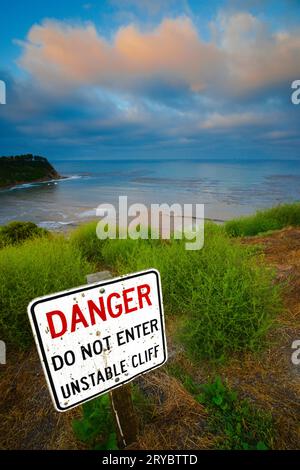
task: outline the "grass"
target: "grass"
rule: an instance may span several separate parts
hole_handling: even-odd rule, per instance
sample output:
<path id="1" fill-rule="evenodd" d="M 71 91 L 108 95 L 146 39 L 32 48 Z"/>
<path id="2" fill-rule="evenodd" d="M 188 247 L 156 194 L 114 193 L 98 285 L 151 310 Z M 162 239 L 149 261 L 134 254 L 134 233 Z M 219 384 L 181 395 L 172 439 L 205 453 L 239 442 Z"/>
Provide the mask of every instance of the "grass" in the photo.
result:
<path id="1" fill-rule="evenodd" d="M 168 372 L 179 380 L 190 394 L 200 403 L 204 405 L 208 413 L 208 432 L 213 433 L 216 437 L 216 448 L 221 449 L 244 450 L 264 450 L 271 449 L 274 444 L 274 426 L 271 414 L 254 406 L 249 400 L 239 398 L 238 394 L 218 377 L 213 381 L 206 384 L 198 384 L 194 380 L 179 364 L 174 363 L 167 366 Z"/>
<path id="2" fill-rule="evenodd" d="M 200 393 L 199 384 L 196 383 L 192 377 L 181 364 L 174 362 L 170 362 L 172 363 L 169 363 L 165 366 L 168 373 L 170 375 L 174 377 L 181 382 L 184 387 L 191 395 L 196 396 Z"/>
<path id="3" fill-rule="evenodd" d="M 72 423 L 73 430 L 77 438 L 84 443 L 91 449 L 98 450 L 114 450 L 118 449 L 116 432 L 111 410 L 110 403 L 109 394 L 105 394 L 95 399 L 83 404 L 82 409 L 83 414 L 81 419 L 74 419 Z"/>
<path id="4" fill-rule="evenodd" d="M 132 382 L 132 399 L 135 412 L 139 419 L 139 428 L 144 429 L 147 424 L 150 423 L 154 415 L 154 402 L 152 398 L 144 393 L 144 391 L 139 387 L 137 383 Z"/>
<path id="5" fill-rule="evenodd" d="M 255 248 L 241 244 L 230 237 L 239 235 L 228 228 L 209 223 L 205 227 L 205 243 L 203 249 L 196 251 L 185 251 L 185 240 L 99 240 L 96 236 L 96 222 L 81 226 L 68 237 L 54 235 L 24 240 L 19 238 L 14 246 L 6 246 L 0 250 L 0 339 L 19 348 L 26 348 L 34 342 L 27 317 L 27 305 L 33 298 L 85 283 L 85 274 L 98 270 L 109 269 L 115 274 L 124 274 L 156 267 L 161 272 L 165 312 L 171 320 L 176 316 L 181 326 L 178 336 L 190 357 L 197 361 L 201 359 L 223 361 L 233 354 L 249 350 L 256 351 L 263 347 L 267 333 L 282 305 L 280 288 L 274 282 L 274 274 L 265 264 Z M 254 407 L 249 401 L 240 399 L 236 393 L 219 379 L 200 387 L 187 372 L 167 365 L 169 373 L 178 377 L 188 392 L 206 407 L 209 413 L 208 427 L 210 432 L 217 436 L 218 448 L 235 449 L 258 449 L 273 448 L 273 424 L 269 414 Z M 81 420 L 74 421 L 73 428 L 78 439 L 91 448 L 111 449 L 115 447 L 115 435 L 111 423 L 111 416 L 107 399 L 102 397 L 86 404 Z M 284 209 L 291 215 L 284 217 L 282 208 L 267 210 L 279 219 L 278 212 L 282 211 L 281 223 L 296 224 L 298 205 L 291 205 L 295 211 Z M 151 414 L 151 404 L 138 395 L 135 405 L 139 411 L 143 410 L 145 422 Z M 263 217 L 259 213 L 251 219 Z M 271 230 L 266 222 L 265 229 Z"/>
<path id="6" fill-rule="evenodd" d="M 110 240 L 100 241 L 95 238 L 95 226 L 79 228 L 72 237 L 76 247 L 89 259 L 98 260 L 108 268 L 119 274 L 124 274 L 154 267 L 161 272 L 165 310 L 168 315 L 181 315 L 185 320 L 179 339 L 185 344 L 187 350 L 194 359 L 207 358 L 221 360 L 233 352 L 259 349 L 276 313 L 280 307 L 280 292 L 273 282 L 273 273 L 259 262 L 252 248 L 233 243 L 226 234 L 223 228 L 213 224 L 206 224 L 204 249 L 197 251 L 185 251 L 184 240 Z"/>
<path id="7" fill-rule="evenodd" d="M 0 253 L 0 337 L 8 344 L 13 344 L 21 348 L 25 348 L 34 342 L 27 315 L 27 307 L 30 301 L 36 297 L 46 295 L 85 283 L 85 275 L 93 269 L 88 262 L 84 260 L 80 254 L 64 237 L 57 236 L 49 239 L 44 237 L 27 241 L 21 245 L 2 248 Z"/>
<path id="8" fill-rule="evenodd" d="M 77 229 L 72 232 L 70 237 L 71 243 L 74 247 L 80 251 L 83 257 L 89 261 L 94 262 L 99 262 L 103 261 L 102 256 L 102 248 L 105 241 L 99 240 L 96 236 L 96 230 L 97 222 L 90 222 L 81 226 Z"/>
<path id="9" fill-rule="evenodd" d="M 217 447 L 218 449 L 243 450 L 265 450 L 272 449 L 274 440 L 274 433 L 272 416 L 269 412 L 256 408 L 248 399 L 240 399 L 237 393 L 233 390 L 218 377 L 213 382 L 203 385 L 201 393 L 196 397 L 199 402 L 205 405 L 209 413 L 209 430 L 219 436 Z"/>
<path id="10" fill-rule="evenodd" d="M 210 223 L 206 224 L 204 249 L 196 251 L 185 251 L 185 240 L 99 240 L 96 236 L 96 222 L 79 227 L 68 239 L 61 236 L 44 237 L 25 242 L 21 245 L 0 249 L 0 335 L 5 341 L 24 346 L 30 344 L 31 339 L 26 312 L 27 305 L 33 298 L 85 283 L 85 273 L 98 269 L 108 268 L 118 275 L 156 267 L 161 272 L 162 279 L 164 303 L 166 314 L 180 316 L 183 326 L 178 337 L 190 355 L 195 359 L 207 358 L 221 361 L 232 353 L 248 350 L 256 351 L 262 346 L 265 334 L 272 324 L 273 319 L 280 306 L 280 292 L 273 282 L 273 273 L 259 262 L 254 253 L 254 249 L 232 242 L 222 227 Z"/>
<path id="11" fill-rule="evenodd" d="M 249 216 L 237 218 L 226 222 L 225 227 L 227 234 L 233 237 L 252 236 L 262 233 L 281 229 L 288 226 L 300 226 L 300 203 L 294 203 L 281 205 L 265 210 L 256 212 L 256 214 Z"/>
<path id="12" fill-rule="evenodd" d="M 114 420 L 111 408 L 109 394 L 107 393 L 82 405 L 82 417 L 79 419 L 73 419 L 72 423 L 72 427 L 76 437 L 90 449 L 99 450 L 113 450 L 118 449 L 118 446 Z M 132 390 L 132 399 L 135 411 L 139 417 L 142 425 L 145 426 L 147 422 L 151 421 L 153 414 L 153 404 L 149 398 L 145 396 L 138 386 L 133 383 Z"/>

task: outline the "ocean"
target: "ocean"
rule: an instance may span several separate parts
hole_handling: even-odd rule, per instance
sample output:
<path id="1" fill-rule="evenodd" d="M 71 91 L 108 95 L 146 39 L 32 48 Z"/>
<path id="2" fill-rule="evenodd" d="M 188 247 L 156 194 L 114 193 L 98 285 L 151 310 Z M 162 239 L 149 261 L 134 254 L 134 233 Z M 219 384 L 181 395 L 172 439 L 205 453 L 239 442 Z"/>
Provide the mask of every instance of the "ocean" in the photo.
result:
<path id="1" fill-rule="evenodd" d="M 108 203 L 118 206 L 118 196 L 128 196 L 128 204 L 137 202 L 146 204 L 149 208 L 151 203 L 196 203 L 205 205 L 205 218 L 221 221 L 238 216 L 252 213 L 259 209 L 273 206 L 280 203 L 300 200 L 300 162 L 285 160 L 242 160 L 159 160 L 135 161 L 131 160 L 113 161 L 69 161 L 50 161 L 62 176 L 67 176 L 63 180 L 40 183 L 24 184 L 0 191 L 0 225 L 16 220 L 29 220 L 49 229 L 58 230 L 81 223 L 86 220 L 95 219 L 95 209 L 99 204 Z"/>

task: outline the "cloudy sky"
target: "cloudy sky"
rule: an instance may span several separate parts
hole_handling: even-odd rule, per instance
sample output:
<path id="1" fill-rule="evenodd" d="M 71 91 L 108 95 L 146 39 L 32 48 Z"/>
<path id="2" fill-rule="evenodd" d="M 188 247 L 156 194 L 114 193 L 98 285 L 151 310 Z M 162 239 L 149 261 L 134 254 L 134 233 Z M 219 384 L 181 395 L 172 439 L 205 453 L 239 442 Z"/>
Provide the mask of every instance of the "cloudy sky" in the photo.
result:
<path id="1" fill-rule="evenodd" d="M 291 82 L 300 78 L 300 0 L 203 1 L 189 0 L 82 0 L 65 1 L 61 0 L 1 0 L 0 37 L 0 78 L 7 84 L 7 105 L 0 107 L 0 155 L 30 152 L 42 154 L 52 159 L 187 158 L 275 158 L 300 159 L 300 107 L 291 103 Z"/>

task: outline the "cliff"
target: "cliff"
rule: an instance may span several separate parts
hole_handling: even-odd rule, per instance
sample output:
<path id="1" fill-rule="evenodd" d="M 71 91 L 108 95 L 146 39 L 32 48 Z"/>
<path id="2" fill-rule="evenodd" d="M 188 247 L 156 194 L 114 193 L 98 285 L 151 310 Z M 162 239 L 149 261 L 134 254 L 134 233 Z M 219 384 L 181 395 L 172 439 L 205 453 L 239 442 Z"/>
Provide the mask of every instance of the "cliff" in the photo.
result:
<path id="1" fill-rule="evenodd" d="M 31 154 L 14 156 L 5 157 L 7 156 L 0 157 L 0 187 L 10 186 L 22 183 L 44 181 L 55 179 L 60 179 L 61 177 L 51 164 L 50 164 L 46 158 L 39 156 L 35 156 Z"/>

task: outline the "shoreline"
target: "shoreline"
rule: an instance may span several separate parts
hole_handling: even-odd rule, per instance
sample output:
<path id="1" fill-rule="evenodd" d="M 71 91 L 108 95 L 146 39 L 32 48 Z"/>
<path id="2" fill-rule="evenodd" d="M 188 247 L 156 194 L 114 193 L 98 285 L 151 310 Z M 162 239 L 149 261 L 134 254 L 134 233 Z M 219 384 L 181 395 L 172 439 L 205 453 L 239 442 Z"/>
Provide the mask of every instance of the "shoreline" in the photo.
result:
<path id="1" fill-rule="evenodd" d="M 49 232 L 66 234 L 84 225 L 91 223 L 97 223 L 101 221 L 100 219 L 92 218 L 88 218 L 84 220 L 73 221 L 69 222 L 56 221 L 52 221 L 36 223 L 39 227 L 46 228 Z M 194 216 L 192 217 L 187 217 L 181 216 L 182 221 L 186 220 L 191 222 L 192 225 L 197 220 L 199 225 L 203 222 L 211 222 L 215 223 L 219 225 L 224 225 L 227 220 L 223 219 L 206 217 L 202 218 L 198 218 Z M 170 226 L 172 233 L 174 229 L 174 218 L 180 218 L 180 216 L 171 216 L 172 221 L 171 219 Z M 60 226 L 56 228 L 47 228 L 46 223 L 50 224 L 52 223 Z M 161 222 L 159 227 L 161 230 Z"/>
<path id="2" fill-rule="evenodd" d="M 41 178 L 29 181 L 27 180 L 20 181 L 7 185 L 0 185 L 0 191 L 9 189 L 20 186 L 21 185 L 28 184 L 41 183 L 60 180 L 68 178 L 67 176 L 60 176 L 60 175 L 57 177 L 49 177 Z"/>

